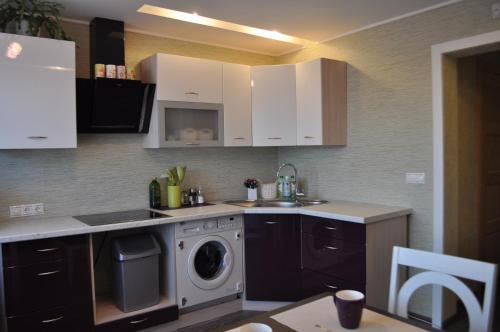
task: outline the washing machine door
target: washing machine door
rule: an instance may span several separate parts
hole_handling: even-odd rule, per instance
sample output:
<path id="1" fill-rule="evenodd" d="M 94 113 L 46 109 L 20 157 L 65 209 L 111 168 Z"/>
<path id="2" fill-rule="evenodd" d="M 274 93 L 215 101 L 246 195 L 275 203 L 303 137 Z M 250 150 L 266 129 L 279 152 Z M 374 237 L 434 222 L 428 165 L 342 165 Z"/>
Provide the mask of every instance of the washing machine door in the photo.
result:
<path id="1" fill-rule="evenodd" d="M 199 240 L 193 247 L 190 252 L 188 260 L 188 274 L 193 284 L 202 289 L 208 290 L 220 287 L 230 276 L 233 266 L 233 253 L 230 244 L 222 237 L 214 235 L 209 235 Z"/>

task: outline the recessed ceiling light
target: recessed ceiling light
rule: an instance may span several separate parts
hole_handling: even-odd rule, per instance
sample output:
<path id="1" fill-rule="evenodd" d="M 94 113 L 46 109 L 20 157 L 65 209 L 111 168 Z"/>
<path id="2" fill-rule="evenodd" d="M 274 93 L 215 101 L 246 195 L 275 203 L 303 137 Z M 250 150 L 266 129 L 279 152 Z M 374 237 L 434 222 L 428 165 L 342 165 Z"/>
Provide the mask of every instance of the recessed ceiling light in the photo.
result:
<path id="1" fill-rule="evenodd" d="M 199 15 L 195 12 L 192 14 L 161 7 L 145 4 L 138 9 L 136 12 L 154 15 L 177 20 L 228 30 L 266 38 L 304 46 L 315 42 L 300 38 L 280 33 L 278 31 L 274 31 L 257 28 L 211 18 Z"/>

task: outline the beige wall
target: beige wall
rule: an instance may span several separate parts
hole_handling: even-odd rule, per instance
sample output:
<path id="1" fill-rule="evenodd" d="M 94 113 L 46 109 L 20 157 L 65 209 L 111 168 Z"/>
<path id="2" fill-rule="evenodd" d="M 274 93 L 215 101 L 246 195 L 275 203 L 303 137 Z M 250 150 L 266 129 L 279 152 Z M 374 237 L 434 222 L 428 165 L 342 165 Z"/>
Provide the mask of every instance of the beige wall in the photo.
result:
<path id="1" fill-rule="evenodd" d="M 348 65 L 348 146 L 341 148 L 279 148 L 279 162 L 292 162 L 298 167 L 300 175 L 305 176 L 308 192 L 328 198 L 362 201 L 407 206 L 414 208 L 414 213 L 410 219 L 409 236 L 410 247 L 431 250 L 433 237 L 432 141 L 431 45 L 500 29 L 500 20 L 491 19 L 491 5 L 496 0 L 465 0 L 458 3 L 420 14 L 357 33 L 280 57 L 279 62 L 294 63 L 319 57 L 326 57 L 346 61 Z M 429 302 L 425 300 L 430 294 L 424 291 L 417 295 L 411 310 L 429 316 L 431 308 Z M 405 172 L 426 172 L 426 185 L 406 185 L 404 177 Z"/>
<path id="2" fill-rule="evenodd" d="M 251 65 L 273 64 L 277 61 L 276 57 L 231 49 L 203 44 L 172 39 L 125 31 L 125 59 L 126 65 L 136 67 L 138 76 L 140 71 L 137 67 L 141 60 L 146 58 L 155 53 L 164 53 L 195 57 Z M 77 77 L 86 78 L 89 76 L 89 25 L 83 24 L 64 22 L 64 27 L 69 36 L 76 42 L 77 48 L 76 52 L 77 64 Z"/>

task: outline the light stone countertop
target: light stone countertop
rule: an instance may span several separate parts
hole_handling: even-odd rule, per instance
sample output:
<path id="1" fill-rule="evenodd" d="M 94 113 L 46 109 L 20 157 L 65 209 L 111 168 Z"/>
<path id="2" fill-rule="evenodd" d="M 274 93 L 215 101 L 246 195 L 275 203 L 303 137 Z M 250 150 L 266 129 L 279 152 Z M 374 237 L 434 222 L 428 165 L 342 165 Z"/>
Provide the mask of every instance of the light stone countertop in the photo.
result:
<path id="1" fill-rule="evenodd" d="M 411 214 L 413 209 L 408 208 L 343 201 L 332 201 L 322 205 L 294 208 L 246 208 L 220 203 L 210 206 L 188 208 L 175 210 L 159 211 L 171 217 L 98 226 L 89 226 L 69 216 L 65 217 L 45 218 L 16 218 L 6 221 L 0 222 L 0 243 L 4 243 L 64 236 L 102 232 L 115 230 L 150 226 L 226 216 L 238 214 L 264 213 L 279 214 L 301 214 L 358 223 L 370 223 Z"/>

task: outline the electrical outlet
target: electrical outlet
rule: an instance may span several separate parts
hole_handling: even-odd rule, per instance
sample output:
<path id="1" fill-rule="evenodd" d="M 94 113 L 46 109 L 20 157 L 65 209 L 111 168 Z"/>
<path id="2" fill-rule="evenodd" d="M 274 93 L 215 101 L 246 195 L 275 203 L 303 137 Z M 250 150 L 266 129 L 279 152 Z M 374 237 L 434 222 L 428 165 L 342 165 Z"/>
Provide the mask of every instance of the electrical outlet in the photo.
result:
<path id="1" fill-rule="evenodd" d="M 42 203 L 37 203 L 35 204 L 31 204 L 14 206 L 10 206 L 10 217 L 21 217 L 39 215 L 43 215 L 44 213 L 44 204 Z"/>
<path id="2" fill-rule="evenodd" d="M 406 173 L 406 183 L 409 184 L 425 184 L 425 173 Z"/>
<path id="3" fill-rule="evenodd" d="M 494 3 L 491 8 L 492 12 L 492 17 L 495 19 L 500 18 L 500 3 Z"/>

